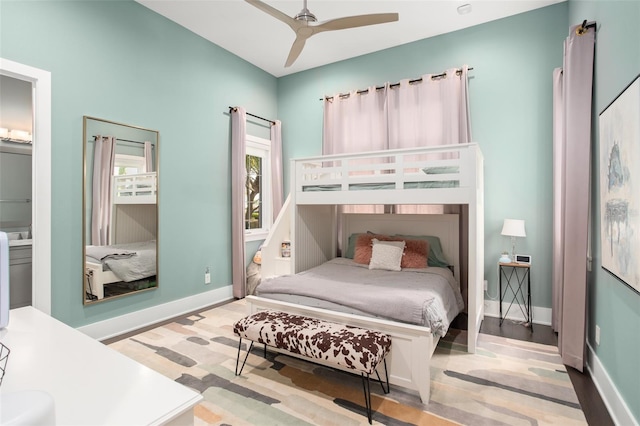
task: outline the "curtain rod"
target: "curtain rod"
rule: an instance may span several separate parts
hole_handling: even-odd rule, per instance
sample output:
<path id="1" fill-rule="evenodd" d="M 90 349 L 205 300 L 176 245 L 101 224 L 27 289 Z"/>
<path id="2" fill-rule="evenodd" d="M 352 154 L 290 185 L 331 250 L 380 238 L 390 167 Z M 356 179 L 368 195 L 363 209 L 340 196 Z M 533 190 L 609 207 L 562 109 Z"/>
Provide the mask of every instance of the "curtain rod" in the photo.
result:
<path id="1" fill-rule="evenodd" d="M 145 142 L 130 140 L 126 139 L 116 138 L 117 141 L 128 142 L 133 143 L 144 144 Z M 99 136 L 95 135 L 93 136 L 94 140 L 98 138 L 98 137 Z M 106 136 L 102 136 L 102 138 L 108 137 Z"/>
<path id="2" fill-rule="evenodd" d="M 587 20 L 585 19 L 580 27 L 576 29 L 576 33 L 579 35 L 583 35 L 589 28 L 594 28 L 596 27 L 596 23 L 595 21 L 588 24 L 587 25 Z"/>
<path id="3" fill-rule="evenodd" d="M 246 115 L 248 115 L 261 120 L 266 121 L 274 125 L 277 123 L 275 121 L 268 119 L 246 112 Z M 237 111 L 237 107 L 228 106 L 230 112 L 231 111 Z"/>
<path id="4" fill-rule="evenodd" d="M 432 75 L 430 79 L 435 79 L 440 78 L 446 76 L 446 71 L 436 75 Z M 409 80 L 409 84 L 420 82 L 424 79 L 420 77 L 415 79 Z M 361 94 L 368 93 L 369 89 L 364 89 L 359 91 L 358 89 L 357 94 Z M 389 85 L 390 88 L 397 87 L 400 85 L 400 82 L 394 83 Z M 347 98 L 351 95 L 348 93 L 344 94 L 340 94 L 339 97 L 342 98 Z M 333 96 L 329 97 L 320 98 L 319 100 L 332 100 Z M 459 75 L 463 72 L 461 69 L 456 70 L 456 74 Z M 376 90 L 380 90 L 384 88 L 384 86 L 376 87 Z M 468 70 L 473 70 L 473 67 L 469 67 Z"/>

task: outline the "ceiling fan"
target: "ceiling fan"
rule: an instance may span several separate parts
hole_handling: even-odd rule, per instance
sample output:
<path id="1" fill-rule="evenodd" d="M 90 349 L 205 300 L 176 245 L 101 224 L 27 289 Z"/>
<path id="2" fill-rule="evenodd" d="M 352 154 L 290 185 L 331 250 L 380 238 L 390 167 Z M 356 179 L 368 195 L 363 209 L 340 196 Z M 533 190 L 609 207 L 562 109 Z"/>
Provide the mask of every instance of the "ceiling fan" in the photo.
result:
<path id="1" fill-rule="evenodd" d="M 316 24 L 317 20 L 314 14 L 307 9 L 307 0 L 303 0 L 304 2 L 303 9 L 293 18 L 259 0 L 245 0 L 250 4 L 290 26 L 292 30 L 296 33 L 296 38 L 292 46 L 285 64 L 285 68 L 291 66 L 296 60 L 302 51 L 307 39 L 320 32 L 346 29 L 379 24 L 397 21 L 399 17 L 397 13 L 385 13 L 360 15 L 333 19 Z"/>

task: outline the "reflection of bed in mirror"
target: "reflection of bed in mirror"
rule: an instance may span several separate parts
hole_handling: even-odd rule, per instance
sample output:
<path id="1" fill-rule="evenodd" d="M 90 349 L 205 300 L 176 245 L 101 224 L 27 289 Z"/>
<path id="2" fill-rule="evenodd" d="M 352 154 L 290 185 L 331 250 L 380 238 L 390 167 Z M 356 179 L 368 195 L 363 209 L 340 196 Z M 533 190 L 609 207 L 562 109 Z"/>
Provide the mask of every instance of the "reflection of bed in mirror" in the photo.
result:
<path id="1" fill-rule="evenodd" d="M 131 290 L 139 290 L 155 286 L 156 264 L 156 240 L 104 246 L 86 246 L 86 254 L 87 294 L 91 294 L 98 300 L 103 299 L 105 295 L 104 284 L 121 283 L 123 288 Z"/>
<path id="2" fill-rule="evenodd" d="M 93 300 L 100 300 L 105 298 L 105 284 L 120 283 L 120 291 L 133 291 L 154 287 L 156 283 L 156 236 L 157 222 L 156 218 L 157 182 L 156 172 L 138 174 L 114 176 L 113 183 L 111 240 L 114 244 L 103 246 L 86 246 L 86 289 L 87 297 Z"/>

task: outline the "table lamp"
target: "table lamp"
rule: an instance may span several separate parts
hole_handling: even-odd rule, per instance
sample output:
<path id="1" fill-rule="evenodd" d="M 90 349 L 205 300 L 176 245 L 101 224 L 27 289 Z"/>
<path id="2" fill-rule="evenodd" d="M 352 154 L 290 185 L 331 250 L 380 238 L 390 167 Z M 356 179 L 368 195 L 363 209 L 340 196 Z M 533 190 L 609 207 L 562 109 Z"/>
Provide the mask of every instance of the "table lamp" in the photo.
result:
<path id="1" fill-rule="evenodd" d="M 501 233 L 503 235 L 511 237 L 512 247 L 511 260 L 515 259 L 515 253 L 516 237 L 526 237 L 525 226 L 524 220 L 509 219 L 505 219 L 503 225 Z"/>

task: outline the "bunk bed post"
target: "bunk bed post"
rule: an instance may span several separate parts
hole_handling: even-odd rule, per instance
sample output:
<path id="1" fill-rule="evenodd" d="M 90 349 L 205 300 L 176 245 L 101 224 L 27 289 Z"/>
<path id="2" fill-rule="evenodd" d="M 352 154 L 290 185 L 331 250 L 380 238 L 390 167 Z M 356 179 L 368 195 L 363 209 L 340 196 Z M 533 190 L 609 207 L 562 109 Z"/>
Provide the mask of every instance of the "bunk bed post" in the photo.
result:
<path id="1" fill-rule="evenodd" d="M 469 353 L 476 353 L 477 341 L 480 328 L 484 315 L 484 238 L 483 173 L 483 163 L 482 154 L 475 143 L 467 148 L 469 157 L 467 163 L 473 168 L 471 171 L 475 177 L 475 185 L 471 189 L 468 207 L 468 279 L 468 340 L 467 344 Z"/>
<path id="2" fill-rule="evenodd" d="M 298 208 L 296 200 L 297 189 L 296 184 L 298 176 L 297 163 L 296 159 L 291 159 L 289 163 L 290 164 L 289 171 L 290 180 L 289 189 L 289 194 L 287 198 L 290 204 L 289 209 L 289 221 L 290 255 L 290 273 L 294 275 L 297 271 L 296 264 L 296 250 L 297 246 L 296 239 L 296 219 L 298 212 L 297 213 Z"/>

